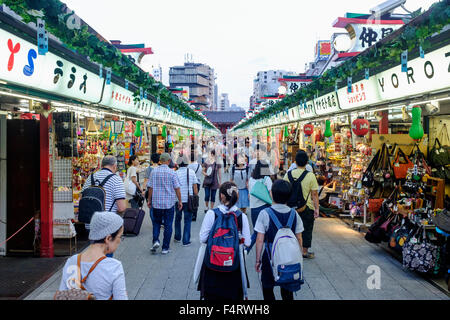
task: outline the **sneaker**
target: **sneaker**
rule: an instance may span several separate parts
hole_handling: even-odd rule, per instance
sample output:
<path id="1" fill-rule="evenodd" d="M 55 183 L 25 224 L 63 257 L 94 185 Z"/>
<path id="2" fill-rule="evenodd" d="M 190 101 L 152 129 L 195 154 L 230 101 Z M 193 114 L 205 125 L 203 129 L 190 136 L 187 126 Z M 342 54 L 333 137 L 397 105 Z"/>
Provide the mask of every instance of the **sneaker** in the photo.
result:
<path id="1" fill-rule="evenodd" d="M 183 247 L 186 247 L 191 245 L 191 242 L 190 242 L 186 244 L 183 244 Z"/>
<path id="2" fill-rule="evenodd" d="M 315 255 L 313 252 L 308 252 L 305 254 L 307 255 L 303 254 L 303 258 L 310 259 L 314 259 Z"/>
<path id="3" fill-rule="evenodd" d="M 167 254 L 171 252 L 171 250 L 167 249 L 165 249 L 161 251 L 161 254 Z"/>
<path id="4" fill-rule="evenodd" d="M 156 252 L 156 249 L 160 247 L 160 245 L 159 241 L 156 241 L 153 245 L 151 249 L 151 252 L 154 253 Z"/>
<path id="5" fill-rule="evenodd" d="M 174 239 L 174 242 L 177 243 L 181 242 L 181 240 Z"/>

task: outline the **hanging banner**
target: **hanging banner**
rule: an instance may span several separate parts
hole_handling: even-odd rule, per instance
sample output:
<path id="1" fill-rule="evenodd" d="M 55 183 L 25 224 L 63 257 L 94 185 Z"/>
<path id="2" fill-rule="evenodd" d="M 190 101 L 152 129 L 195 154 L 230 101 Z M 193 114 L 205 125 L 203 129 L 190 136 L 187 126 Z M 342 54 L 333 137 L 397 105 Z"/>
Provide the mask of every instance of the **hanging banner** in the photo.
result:
<path id="1" fill-rule="evenodd" d="M 314 101 L 312 100 L 311 100 L 300 105 L 299 108 L 300 119 L 304 119 L 309 118 L 316 116 Z"/>
<path id="2" fill-rule="evenodd" d="M 379 103 L 381 100 L 378 91 L 375 77 L 370 77 L 369 80 L 362 80 L 353 84 L 350 94 L 347 87 L 339 88 L 337 92 L 340 104 L 340 108 L 344 110 L 357 108 L 374 104 Z"/>
<path id="3" fill-rule="evenodd" d="M 339 101 L 338 97 L 337 92 L 334 91 L 330 93 L 322 96 L 314 100 L 315 110 L 318 116 L 319 115 L 327 114 L 331 113 L 336 112 L 340 110 L 339 105 Z"/>
<path id="4" fill-rule="evenodd" d="M 407 68 L 407 72 L 402 72 L 402 66 L 400 65 L 375 75 L 378 91 L 382 100 L 391 100 L 416 95 L 427 92 L 445 89 L 450 87 L 449 65 L 450 63 L 450 45 L 446 46 L 426 54 L 425 59 L 419 57 L 413 60 L 408 61 Z"/>

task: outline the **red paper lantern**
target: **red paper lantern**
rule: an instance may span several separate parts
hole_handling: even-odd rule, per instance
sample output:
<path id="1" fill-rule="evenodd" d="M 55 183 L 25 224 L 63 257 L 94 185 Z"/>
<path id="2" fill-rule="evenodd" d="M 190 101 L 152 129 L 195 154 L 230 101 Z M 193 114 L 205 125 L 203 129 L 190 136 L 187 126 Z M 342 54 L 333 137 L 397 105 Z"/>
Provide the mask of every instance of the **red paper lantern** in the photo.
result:
<path id="1" fill-rule="evenodd" d="M 366 135 L 369 131 L 370 129 L 370 125 L 368 120 L 363 118 L 358 118 L 354 120 L 352 124 L 352 132 L 358 136 L 362 136 Z"/>
<path id="2" fill-rule="evenodd" d="M 309 136 L 313 134 L 314 130 L 314 126 L 311 124 L 306 124 L 303 129 L 304 130 L 304 134 L 307 136 Z"/>

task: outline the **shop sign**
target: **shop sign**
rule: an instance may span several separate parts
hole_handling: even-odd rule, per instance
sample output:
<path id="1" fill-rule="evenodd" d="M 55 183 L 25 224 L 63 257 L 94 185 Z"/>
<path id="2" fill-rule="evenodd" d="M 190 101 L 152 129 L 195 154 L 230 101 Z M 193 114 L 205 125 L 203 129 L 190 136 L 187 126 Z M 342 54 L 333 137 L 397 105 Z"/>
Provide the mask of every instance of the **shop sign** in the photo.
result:
<path id="1" fill-rule="evenodd" d="M 300 117 L 301 119 L 310 118 L 316 116 L 314 101 L 312 100 L 310 100 L 305 103 L 301 103 L 299 107 L 299 111 Z"/>
<path id="2" fill-rule="evenodd" d="M 382 100 L 391 100 L 432 91 L 444 89 L 450 87 L 450 45 L 446 46 L 426 54 L 424 58 L 419 57 L 408 62 L 407 72 L 401 72 L 401 65 L 375 75 L 379 94 Z"/>
<path id="3" fill-rule="evenodd" d="M 348 31 L 352 41 L 352 48 L 347 52 L 359 52 L 363 51 L 377 42 L 381 40 L 386 37 L 393 32 L 403 26 L 403 24 L 363 24 L 350 24 L 346 26 L 347 31 Z"/>
<path id="4" fill-rule="evenodd" d="M 337 90 L 341 109 L 345 110 L 352 109 L 365 106 L 370 105 L 377 103 L 381 101 L 381 99 L 378 92 L 376 78 L 372 77 L 367 80 L 362 80 L 356 83 L 352 84 L 352 91 L 349 93 L 346 87 Z"/>
<path id="5" fill-rule="evenodd" d="M 290 81 L 288 80 L 290 79 L 279 79 L 280 85 L 286 88 L 286 94 L 292 94 L 296 92 L 298 90 L 305 87 L 311 83 L 313 81 L 310 79 L 300 80 L 294 79 Z"/>
<path id="6" fill-rule="evenodd" d="M 318 115 L 320 115 L 332 113 L 340 110 L 339 105 L 339 101 L 337 93 L 334 91 L 330 93 L 319 97 L 320 98 L 314 99 L 315 111 Z"/>
<path id="7" fill-rule="evenodd" d="M 299 119 L 300 118 L 299 113 L 299 108 L 300 107 L 296 106 L 290 109 L 289 110 L 289 121 L 294 121 Z"/>
<path id="8" fill-rule="evenodd" d="M 98 75 L 91 72 L 50 52 L 44 55 L 37 55 L 38 48 L 36 45 L 26 41 L 12 34 L 0 29 L 0 59 L 1 63 L 0 72 L 0 76 L 1 80 L 20 85 L 70 98 L 82 100 L 94 103 L 98 103 L 101 97 L 103 81 Z"/>

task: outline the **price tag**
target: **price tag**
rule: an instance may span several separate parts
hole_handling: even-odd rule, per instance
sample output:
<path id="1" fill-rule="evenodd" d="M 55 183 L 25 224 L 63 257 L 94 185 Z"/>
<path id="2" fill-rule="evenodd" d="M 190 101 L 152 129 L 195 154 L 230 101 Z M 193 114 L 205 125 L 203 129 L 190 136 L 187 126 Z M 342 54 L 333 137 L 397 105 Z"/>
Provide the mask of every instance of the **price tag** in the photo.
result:
<path id="1" fill-rule="evenodd" d="M 394 166 L 396 167 L 400 167 L 399 163 L 395 163 Z"/>

